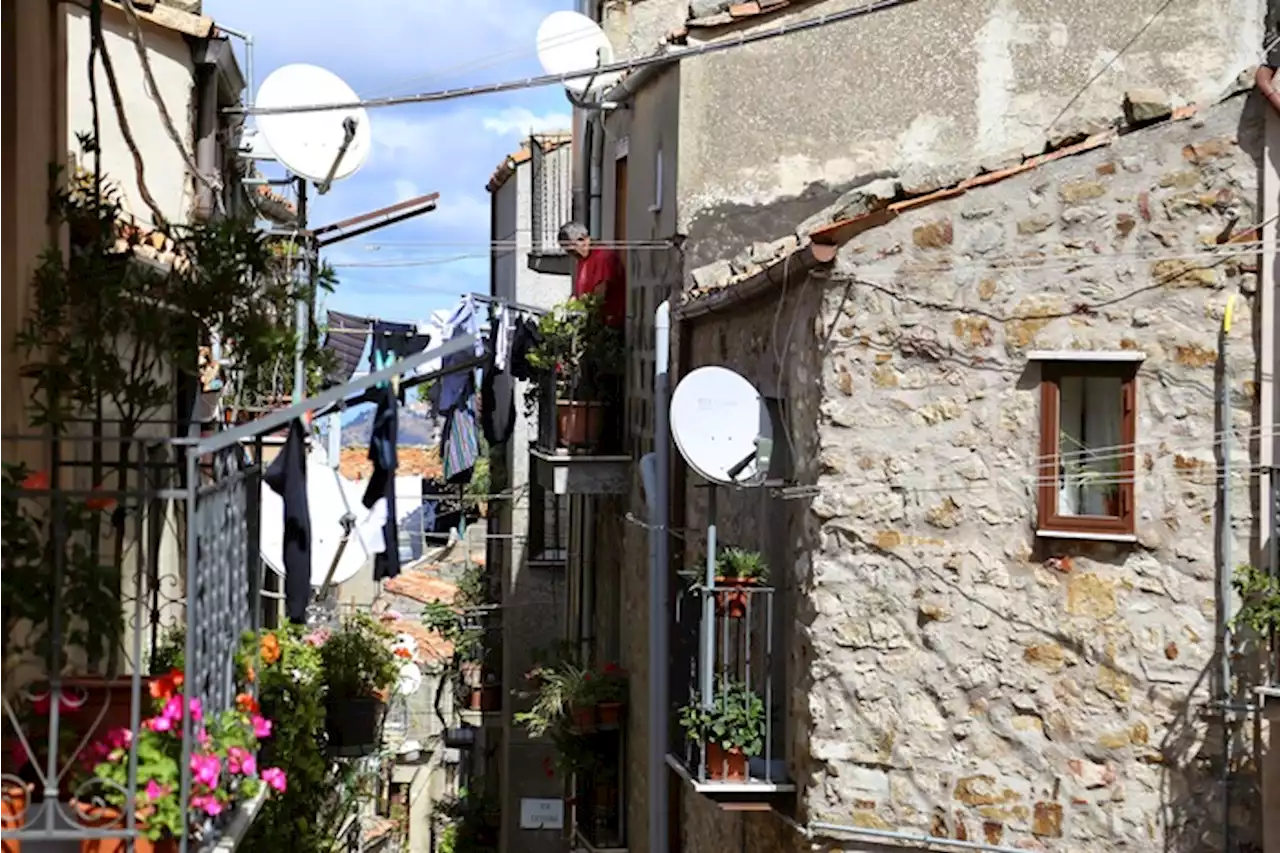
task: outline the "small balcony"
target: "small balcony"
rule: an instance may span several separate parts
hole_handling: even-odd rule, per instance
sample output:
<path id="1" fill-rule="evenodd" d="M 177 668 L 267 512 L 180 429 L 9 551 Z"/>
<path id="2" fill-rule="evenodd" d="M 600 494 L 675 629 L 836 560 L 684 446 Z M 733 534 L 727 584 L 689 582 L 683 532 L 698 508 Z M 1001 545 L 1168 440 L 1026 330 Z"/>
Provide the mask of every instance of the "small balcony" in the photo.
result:
<path id="1" fill-rule="evenodd" d="M 226 773 L 211 783 L 202 763 L 228 746 L 221 739 L 231 737 L 246 758 L 258 747 L 259 725 L 249 731 L 245 703 L 256 705 L 244 675 L 253 658 L 246 656 L 242 636 L 260 625 L 261 566 L 258 549 L 259 464 L 238 447 L 207 453 L 204 443 L 137 437 L 100 422 L 95 429 L 106 436 L 31 440 L 51 464 L 40 472 L 6 464 L 3 485 L 3 552 L 5 684 L 3 746 L 5 847 L 24 841 L 33 849 L 115 851 L 149 834 L 174 851 L 206 850 L 238 843 L 270 792 L 253 771 Z M 158 812 L 150 805 L 169 798 L 189 805 Z M 155 787 L 158 777 L 173 783 Z"/>
<path id="2" fill-rule="evenodd" d="M 667 762 L 698 792 L 721 803 L 723 807 L 744 809 L 759 804 L 770 804 L 796 790 L 787 775 L 782 730 L 786 697 L 782 687 L 782 655 L 774 640 L 779 614 L 775 605 L 776 590 L 760 575 L 743 578 L 717 576 L 708 584 L 704 576 L 693 579 L 678 601 L 676 614 L 684 660 L 688 660 L 687 679 L 673 691 L 673 702 L 680 703 L 673 735 L 676 745 Z"/>
<path id="3" fill-rule="evenodd" d="M 541 341 L 529 358 L 539 372 L 537 384 L 531 384 L 525 406 L 538 414 L 538 432 L 530 451 L 533 482 L 554 495 L 593 495 L 624 494 L 629 489 L 631 457 L 623 451 L 625 426 L 622 413 L 625 370 L 623 333 L 604 324 L 604 307 L 596 295 L 572 300 L 558 307 L 540 322 Z"/>
<path id="4" fill-rule="evenodd" d="M 572 196 L 573 166 L 571 136 L 565 134 L 536 134 L 530 139 L 531 169 L 530 217 L 532 237 L 532 244 L 528 257 L 528 268 L 541 273 L 563 275 L 571 275 L 573 268 L 572 260 L 560 245 L 558 238 L 559 228 L 572 218 Z"/>
<path id="5" fill-rule="evenodd" d="M 593 853 L 616 853 L 627 849 L 626 842 L 624 772 L 626 762 L 625 725 L 598 725 L 591 731 L 580 734 L 582 754 L 587 757 L 574 775 L 572 809 L 575 838 L 581 847 Z"/>

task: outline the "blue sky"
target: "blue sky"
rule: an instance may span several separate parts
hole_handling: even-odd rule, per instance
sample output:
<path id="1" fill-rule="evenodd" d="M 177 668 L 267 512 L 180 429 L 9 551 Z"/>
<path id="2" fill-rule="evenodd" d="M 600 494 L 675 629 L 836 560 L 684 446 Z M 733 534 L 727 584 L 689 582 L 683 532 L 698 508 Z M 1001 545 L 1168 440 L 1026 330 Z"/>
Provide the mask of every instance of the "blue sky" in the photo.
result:
<path id="1" fill-rule="evenodd" d="M 495 167 L 533 130 L 568 128 L 571 110 L 559 86 L 434 104 L 384 108 L 369 112 L 374 147 L 363 169 L 322 197 L 311 194 L 310 217 L 313 226 L 335 221 L 434 190 L 442 194 L 437 211 L 336 245 L 325 257 L 336 266 L 340 284 L 326 307 L 393 320 L 425 320 L 432 310 L 451 306 L 462 292 L 488 291 L 489 196 L 484 186 Z M 274 69 L 297 61 L 321 65 L 343 77 L 363 97 L 403 94 L 517 78 L 541 73 L 534 49 L 537 26 L 548 12 L 573 6 L 572 0 L 361 0 L 355 3 L 333 0 L 205 0 L 204 12 L 217 22 L 253 34 L 257 83 Z M 348 268 L 344 263 L 431 261 L 424 266 Z"/>

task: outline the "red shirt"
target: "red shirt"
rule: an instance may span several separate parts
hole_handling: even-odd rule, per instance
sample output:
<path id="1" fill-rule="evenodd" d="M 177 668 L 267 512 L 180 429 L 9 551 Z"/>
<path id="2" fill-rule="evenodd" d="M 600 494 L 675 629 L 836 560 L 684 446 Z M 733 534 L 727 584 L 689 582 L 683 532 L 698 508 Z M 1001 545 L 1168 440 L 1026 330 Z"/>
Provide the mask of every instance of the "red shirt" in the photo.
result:
<path id="1" fill-rule="evenodd" d="M 605 248 L 591 248 L 585 258 L 578 261 L 573 284 L 573 297 L 578 298 L 588 294 L 598 293 L 603 288 L 603 298 L 604 320 L 608 326 L 619 329 L 623 328 L 626 314 L 626 273 L 622 259 L 618 252 Z"/>

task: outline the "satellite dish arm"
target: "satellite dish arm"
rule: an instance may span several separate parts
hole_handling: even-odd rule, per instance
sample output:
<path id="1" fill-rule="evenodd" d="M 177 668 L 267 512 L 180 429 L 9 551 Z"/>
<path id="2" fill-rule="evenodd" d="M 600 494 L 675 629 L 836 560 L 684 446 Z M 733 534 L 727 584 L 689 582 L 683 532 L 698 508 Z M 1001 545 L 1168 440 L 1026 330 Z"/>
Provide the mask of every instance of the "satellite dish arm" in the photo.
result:
<path id="1" fill-rule="evenodd" d="M 328 192 L 334 179 L 336 173 L 343 159 L 355 138 L 358 120 L 352 116 L 347 116 L 343 121 L 344 139 L 331 166 L 324 180 L 317 187 L 318 193 L 322 195 Z"/>
<path id="2" fill-rule="evenodd" d="M 576 95 L 566 86 L 565 91 L 566 97 L 574 107 L 588 111 L 607 111 L 617 109 L 619 105 L 613 102 L 597 102 L 588 100 L 584 97 Z M 588 80 L 587 84 L 584 89 L 585 93 L 591 91 L 599 75 L 599 67 L 604 64 L 605 59 L 603 49 L 597 49 L 597 69 Z"/>

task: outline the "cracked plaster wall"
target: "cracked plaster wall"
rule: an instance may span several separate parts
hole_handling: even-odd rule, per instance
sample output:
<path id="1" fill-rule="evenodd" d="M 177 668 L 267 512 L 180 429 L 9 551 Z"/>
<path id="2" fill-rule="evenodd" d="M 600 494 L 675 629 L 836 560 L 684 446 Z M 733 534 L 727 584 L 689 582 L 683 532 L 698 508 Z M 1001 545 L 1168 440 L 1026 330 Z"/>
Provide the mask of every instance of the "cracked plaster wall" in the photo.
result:
<path id="1" fill-rule="evenodd" d="M 680 229 L 690 237 L 691 268 L 731 255 L 757 241 L 775 240 L 854 182 L 891 171 L 915 187 L 945 184 L 982 164 L 993 165 L 1043 150 L 1046 141 L 1112 121 L 1118 114 L 1125 89 L 1158 86 L 1180 104 L 1215 98 L 1245 69 L 1258 62 L 1265 0 L 1190 0 L 1169 5 L 1135 42 L 1068 107 L 1068 102 L 1156 12 L 1160 0 L 1118 4 L 1110 0 L 1075 0 L 1067 4 L 1028 0 L 933 0 L 723 53 L 684 61 L 681 68 Z M 847 0 L 796 4 L 781 15 L 763 17 L 748 32 L 849 7 Z M 731 37 L 740 27 L 690 31 L 689 40 Z M 633 21 L 656 0 L 627 4 Z"/>
<path id="2" fill-rule="evenodd" d="M 1256 423 L 1256 256 L 1239 257 L 1196 271 L 1132 255 L 1165 256 L 1199 249 L 1238 215 L 1240 228 L 1256 221 L 1262 108 L 1256 97 L 1235 97 L 1196 120 L 1137 132 L 1105 147 L 907 214 L 843 248 L 835 274 L 852 275 L 902 296 L 863 286 L 827 286 L 823 318 L 835 328 L 835 349 L 823 367 L 819 496 L 811 507 L 812 587 L 796 643 L 811 649 L 808 754 L 796 757 L 807 817 L 1054 851 L 1093 850 L 1107 844 L 1142 851 L 1221 849 L 1220 728 L 1203 718 L 1213 679 L 1216 610 L 1214 400 L 1217 333 L 1228 293 L 1242 293 L 1227 354 L 1238 466 L 1253 458 L 1246 431 Z M 1138 378 L 1137 545 L 1035 540 L 1033 487 L 1039 436 L 1038 374 L 1026 355 L 1032 349 L 1132 349 L 1147 353 Z M 1249 478 L 1238 475 L 1230 483 L 1235 555 L 1243 562 L 1256 547 Z M 1247 842 L 1259 823 L 1254 772 L 1246 759 L 1234 789 L 1236 838 Z"/>

